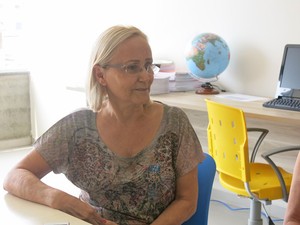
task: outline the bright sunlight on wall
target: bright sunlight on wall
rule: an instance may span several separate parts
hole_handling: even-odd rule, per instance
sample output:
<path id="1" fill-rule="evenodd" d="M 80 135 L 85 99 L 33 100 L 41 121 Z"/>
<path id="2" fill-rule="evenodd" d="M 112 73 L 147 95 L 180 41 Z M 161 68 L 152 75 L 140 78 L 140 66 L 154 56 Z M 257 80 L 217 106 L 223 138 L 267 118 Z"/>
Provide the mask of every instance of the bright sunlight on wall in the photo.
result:
<path id="1" fill-rule="evenodd" d="M 23 51 L 21 50 L 23 47 L 22 40 L 23 24 L 24 26 L 23 15 L 24 17 L 23 11 L 23 7 L 22 9 L 23 2 L 19 0 L 0 0 L 0 70 L 7 70 L 24 68 L 24 58 L 22 55 Z"/>

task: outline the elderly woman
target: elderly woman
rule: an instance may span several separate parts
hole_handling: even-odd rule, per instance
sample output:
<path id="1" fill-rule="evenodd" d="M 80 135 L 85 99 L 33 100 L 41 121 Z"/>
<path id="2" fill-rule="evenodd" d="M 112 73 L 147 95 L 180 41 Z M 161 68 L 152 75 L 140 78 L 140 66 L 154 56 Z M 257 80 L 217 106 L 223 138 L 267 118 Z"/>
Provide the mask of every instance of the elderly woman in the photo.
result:
<path id="1" fill-rule="evenodd" d="M 155 67 L 153 63 L 152 53 L 145 34 L 135 27 L 115 26 L 108 29 L 100 35 L 91 58 L 88 87 L 87 86 L 89 109 L 82 109 L 72 113 L 63 118 L 55 124 L 34 143 L 34 149 L 12 169 L 4 183 L 4 188 L 13 195 L 60 210 L 93 224 L 114 224 L 125 225 L 136 224 L 169 225 L 182 224 L 195 212 L 197 201 L 198 188 L 197 183 L 197 166 L 204 158 L 200 143 L 187 117 L 181 109 L 158 102 L 151 101 L 149 94 L 151 85 L 153 81 Z M 82 191 L 78 198 L 48 186 L 39 180 L 51 171 L 55 173 L 62 173 Z"/>

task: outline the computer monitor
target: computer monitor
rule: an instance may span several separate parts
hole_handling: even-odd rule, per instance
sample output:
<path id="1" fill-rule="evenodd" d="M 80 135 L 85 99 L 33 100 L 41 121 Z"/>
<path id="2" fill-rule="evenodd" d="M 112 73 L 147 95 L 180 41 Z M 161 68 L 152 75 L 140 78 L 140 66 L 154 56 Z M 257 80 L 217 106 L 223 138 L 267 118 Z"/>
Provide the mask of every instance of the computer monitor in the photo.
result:
<path id="1" fill-rule="evenodd" d="M 278 83 L 275 97 L 289 97 L 300 98 L 300 44 L 287 44 L 284 49 L 283 57 L 281 66 L 280 71 Z"/>

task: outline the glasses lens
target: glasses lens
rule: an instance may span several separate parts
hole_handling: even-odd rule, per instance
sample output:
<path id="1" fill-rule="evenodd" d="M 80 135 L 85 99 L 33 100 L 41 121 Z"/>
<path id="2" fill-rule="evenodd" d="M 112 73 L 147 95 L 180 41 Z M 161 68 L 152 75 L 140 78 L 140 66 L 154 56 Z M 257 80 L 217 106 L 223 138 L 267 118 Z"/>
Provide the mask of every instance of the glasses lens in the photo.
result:
<path id="1" fill-rule="evenodd" d="M 135 74 L 140 73 L 143 69 L 139 64 L 133 63 L 134 64 L 123 65 L 123 68 L 126 73 L 131 74 Z M 144 67 L 147 72 L 147 73 L 151 73 L 155 74 L 159 71 L 159 67 L 155 66 L 157 65 L 150 64 L 146 64 Z"/>
<path id="2" fill-rule="evenodd" d="M 128 64 L 130 65 L 126 65 L 125 70 L 127 73 L 133 74 L 137 73 L 141 71 L 141 66 L 140 68 L 139 64 Z"/>

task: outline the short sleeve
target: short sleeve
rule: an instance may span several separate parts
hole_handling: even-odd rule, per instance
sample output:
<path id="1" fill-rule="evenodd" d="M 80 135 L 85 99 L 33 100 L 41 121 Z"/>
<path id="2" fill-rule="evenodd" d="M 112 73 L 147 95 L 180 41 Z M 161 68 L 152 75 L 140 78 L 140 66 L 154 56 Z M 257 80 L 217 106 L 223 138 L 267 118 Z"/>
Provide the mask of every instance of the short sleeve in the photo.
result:
<path id="1" fill-rule="evenodd" d="M 177 176 L 181 176 L 187 173 L 196 167 L 199 163 L 203 161 L 205 157 L 203 153 L 202 147 L 196 133 L 184 111 L 176 107 L 175 114 L 172 119 L 177 119 L 178 127 L 177 132 L 178 130 L 178 134 L 179 139 L 177 156 L 176 161 L 176 170 Z M 177 123 L 174 120 L 173 123 Z"/>
<path id="2" fill-rule="evenodd" d="M 67 171 L 68 167 L 70 147 L 69 147 L 72 140 L 73 135 L 78 129 L 82 129 L 87 126 L 86 124 L 89 120 L 89 110 L 82 110 L 70 114 L 60 120 L 56 123 L 37 139 L 37 140 L 34 144 L 34 148 L 37 150 L 50 166 L 54 173 L 64 173 Z"/>

